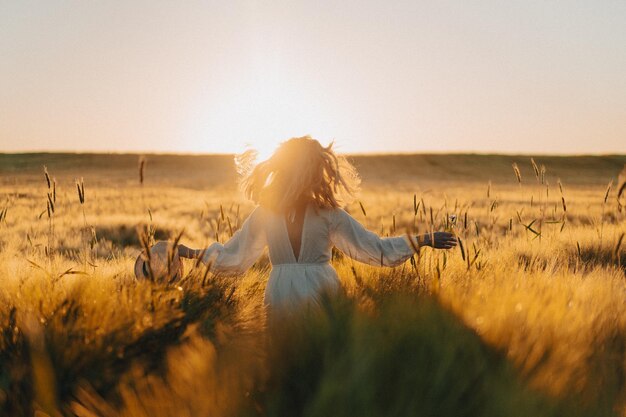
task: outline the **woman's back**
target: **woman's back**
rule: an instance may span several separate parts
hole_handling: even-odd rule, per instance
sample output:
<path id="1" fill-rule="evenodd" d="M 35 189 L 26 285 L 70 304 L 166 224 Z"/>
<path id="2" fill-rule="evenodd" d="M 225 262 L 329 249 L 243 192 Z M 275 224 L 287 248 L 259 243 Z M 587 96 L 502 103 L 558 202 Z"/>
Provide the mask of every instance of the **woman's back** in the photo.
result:
<path id="1" fill-rule="evenodd" d="M 287 216 L 266 210 L 266 225 L 265 229 L 270 260 L 272 265 L 291 264 L 295 263 L 306 264 L 326 263 L 330 261 L 331 248 L 330 241 L 330 235 L 329 214 L 327 209 L 317 209 L 310 204 L 303 207 L 300 226 L 297 215 L 292 223 Z"/>
<path id="2" fill-rule="evenodd" d="M 295 249 L 289 234 L 289 219 L 283 214 L 258 206 L 243 224 L 241 229 L 224 246 L 216 242 L 208 248 L 205 254 L 205 263 L 209 264 L 214 272 L 229 273 L 240 273 L 249 268 L 267 247 L 269 252 L 272 269 L 265 296 L 265 303 L 274 309 L 306 304 L 306 301 L 315 303 L 322 290 L 336 290 L 341 286 L 334 268 L 330 265 L 332 248 L 336 247 L 355 260 L 377 266 L 393 266 L 403 263 L 412 255 L 413 250 L 406 237 L 381 238 L 366 229 L 345 211 L 339 208 L 320 208 L 309 202 L 303 209 L 299 248 Z"/>

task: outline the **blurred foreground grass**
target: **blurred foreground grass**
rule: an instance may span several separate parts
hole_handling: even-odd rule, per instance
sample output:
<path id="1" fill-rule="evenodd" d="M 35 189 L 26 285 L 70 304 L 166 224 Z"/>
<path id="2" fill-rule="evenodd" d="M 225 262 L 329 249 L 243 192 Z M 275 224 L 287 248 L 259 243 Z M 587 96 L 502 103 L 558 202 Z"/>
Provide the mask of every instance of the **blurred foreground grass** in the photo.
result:
<path id="1" fill-rule="evenodd" d="M 461 237 L 464 248 L 444 253 L 424 249 L 402 268 L 380 269 L 358 264 L 336 252 L 333 262 L 344 283 L 345 295 L 325 301 L 322 315 L 295 319 L 270 340 L 261 301 L 269 264 L 265 256 L 243 277 L 216 277 L 188 262 L 184 280 L 168 285 L 135 281 L 131 268 L 139 250 L 138 225 L 164 240 L 184 231 L 183 243 L 198 247 L 229 237 L 253 207 L 238 194 L 231 156 L 147 156 L 144 184 L 139 183 L 137 155 L 0 155 L 0 352 L 0 415 L 157 416 L 252 415 L 367 416 L 518 416 L 626 415 L 626 348 L 625 211 L 616 194 L 625 157 L 537 157 L 535 166 L 524 156 L 437 155 L 358 157 L 354 159 L 364 179 L 362 194 L 347 209 L 368 227 L 384 236 L 449 228 Z M 75 179 L 84 181 L 84 203 L 79 200 Z M 521 183 L 516 178 L 511 163 L 519 164 Z M 43 165 L 48 167 L 50 186 L 44 177 Z"/>

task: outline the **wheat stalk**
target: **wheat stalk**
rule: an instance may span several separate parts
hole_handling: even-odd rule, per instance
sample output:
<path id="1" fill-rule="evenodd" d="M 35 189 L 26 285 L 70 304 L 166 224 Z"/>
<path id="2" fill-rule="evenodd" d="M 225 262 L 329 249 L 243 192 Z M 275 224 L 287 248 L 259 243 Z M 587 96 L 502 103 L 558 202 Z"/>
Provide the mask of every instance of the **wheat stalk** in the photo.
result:
<path id="1" fill-rule="evenodd" d="M 44 165 L 43 167 L 44 169 L 44 176 L 47 184 L 47 188 L 50 189 L 51 187 L 51 182 L 47 167 L 47 166 Z"/>
<path id="2" fill-rule="evenodd" d="M 143 185 L 144 181 L 144 172 L 146 163 L 146 159 L 143 155 L 139 157 L 138 165 L 139 171 L 139 177 L 140 185 L 144 186 Z"/>
<path id="3" fill-rule="evenodd" d="M 517 163 L 514 162 L 512 165 L 513 170 L 515 174 L 517 180 L 520 185 L 521 185 L 522 178 L 521 173 L 517 164 Z"/>
<path id="4" fill-rule="evenodd" d="M 52 243 L 54 239 L 54 224 L 55 202 L 55 197 L 56 191 L 52 189 L 52 182 L 47 168 L 44 164 L 44 177 L 46 181 L 47 188 L 46 197 L 46 211 L 48 219 L 48 242 L 45 248 L 46 255 L 48 256 L 49 260 L 53 252 L 52 247 Z"/>
<path id="5" fill-rule="evenodd" d="M 613 180 L 611 180 L 608 185 L 606 189 L 602 205 L 602 207 L 600 225 L 600 244 L 602 244 L 603 236 L 603 232 L 605 216 L 605 208 L 611 189 L 613 184 Z"/>
<path id="6" fill-rule="evenodd" d="M 537 180 L 539 181 L 540 177 L 540 172 L 538 167 L 536 163 L 533 158 L 531 158 L 531 162 L 533 170 L 535 174 Z"/>

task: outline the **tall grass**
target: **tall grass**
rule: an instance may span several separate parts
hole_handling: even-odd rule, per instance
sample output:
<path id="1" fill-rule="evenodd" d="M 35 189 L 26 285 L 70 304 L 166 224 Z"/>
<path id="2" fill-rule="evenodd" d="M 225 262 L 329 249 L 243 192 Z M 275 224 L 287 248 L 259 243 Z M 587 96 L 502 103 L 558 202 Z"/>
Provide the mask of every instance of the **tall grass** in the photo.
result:
<path id="1" fill-rule="evenodd" d="M 151 239 L 181 239 L 190 246 L 205 247 L 214 239 L 227 241 L 252 207 L 231 188 L 200 190 L 167 180 L 156 157 L 137 185 L 136 157 L 128 176 L 110 182 L 106 171 L 82 172 L 49 164 L 41 181 L 41 165 L 0 184 L 0 338 L 0 415 L 157 416 L 355 415 L 376 416 L 516 416 L 626 416 L 626 288 L 625 215 L 619 201 L 622 182 L 607 191 L 608 176 L 579 182 L 562 169 L 557 174 L 527 158 L 517 159 L 513 177 L 510 162 L 493 159 L 502 169 L 492 180 L 448 180 L 399 174 L 397 157 L 374 160 L 386 186 L 366 178 L 360 200 L 347 208 L 359 220 L 384 235 L 452 230 L 461 238 L 462 247 L 444 253 L 421 248 L 411 261 L 396 269 L 365 267 L 335 251 L 333 261 L 346 289 L 341 296 L 325 298 L 316 313 L 269 327 L 261 301 L 269 264 L 266 255 L 247 273 L 238 277 L 215 277 L 199 264 L 188 262 L 182 280 L 170 283 L 134 280 L 132 264 L 143 247 L 135 227 L 146 225 Z M 477 167 L 458 158 L 455 169 L 471 173 Z M 548 182 L 556 183 L 559 174 L 559 192 L 549 191 Z M 86 200 L 84 183 L 73 179 L 84 175 L 89 188 Z M 534 174 L 537 182 L 520 181 Z"/>

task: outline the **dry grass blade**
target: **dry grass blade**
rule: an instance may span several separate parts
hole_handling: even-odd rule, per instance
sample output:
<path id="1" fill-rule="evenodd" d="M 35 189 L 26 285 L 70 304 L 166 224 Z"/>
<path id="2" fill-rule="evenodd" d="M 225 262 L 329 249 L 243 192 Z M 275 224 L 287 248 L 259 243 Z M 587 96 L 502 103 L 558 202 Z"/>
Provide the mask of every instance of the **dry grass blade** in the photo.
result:
<path id="1" fill-rule="evenodd" d="M 83 205 L 85 201 L 84 188 L 84 181 L 82 177 L 80 180 L 76 179 L 76 186 L 80 204 Z"/>
<path id="2" fill-rule="evenodd" d="M 140 243 L 143 249 L 142 255 L 145 257 L 145 263 L 149 278 L 151 282 L 155 282 L 155 277 L 152 269 L 151 262 L 151 254 L 150 250 L 151 244 L 151 240 L 152 236 L 148 227 L 138 227 L 137 233 L 138 233 Z"/>
<path id="3" fill-rule="evenodd" d="M 83 271 L 74 271 L 72 266 L 70 268 L 63 272 L 58 275 L 57 276 L 56 278 L 57 280 L 61 278 L 66 275 L 89 275 L 89 274 Z"/>
<path id="4" fill-rule="evenodd" d="M 32 261 L 29 259 L 25 258 L 26 261 L 32 266 L 44 272 L 48 277 L 52 278 L 52 274 L 46 269 L 33 261 Z"/>
<path id="5" fill-rule="evenodd" d="M 225 301 L 227 304 L 230 303 L 233 296 L 236 290 L 236 286 L 233 285 Z"/>
<path id="6" fill-rule="evenodd" d="M 63 277 L 71 272 L 72 272 L 72 268 L 69 268 L 67 269 L 63 272 L 62 272 L 58 275 L 55 277 L 58 279 Z"/>
<path id="7" fill-rule="evenodd" d="M 143 155 L 139 157 L 138 165 L 139 169 L 139 177 L 140 185 L 143 185 L 144 181 L 144 172 L 146 163 L 146 159 Z"/>
<path id="8" fill-rule="evenodd" d="M 51 187 L 51 182 L 47 167 L 45 165 L 43 166 L 44 170 L 44 176 L 47 184 L 47 188 L 50 189 Z"/>
<path id="9" fill-rule="evenodd" d="M 365 217 L 367 217 L 367 215 L 364 207 L 361 201 L 359 201 L 359 205 L 361 210 Z"/>
<path id="10" fill-rule="evenodd" d="M 33 261 L 32 261 L 28 259 L 25 260 L 33 266 L 39 269 L 48 272 L 45 269 Z"/>
<path id="11" fill-rule="evenodd" d="M 619 200 L 626 189 L 626 166 L 625 164 L 624 168 L 619 175 L 618 180 L 618 184 L 617 199 Z"/>
<path id="12" fill-rule="evenodd" d="M 207 251 L 207 248 L 204 248 L 200 253 L 196 259 L 194 266 L 195 269 L 199 268 L 199 267 L 202 262 Z"/>
<path id="13" fill-rule="evenodd" d="M 518 163 L 513 163 L 512 166 L 513 169 L 517 180 L 520 185 L 522 180 L 521 175 L 521 173 L 517 164 Z"/>
<path id="14" fill-rule="evenodd" d="M 234 233 L 230 218 L 231 217 L 227 216 L 227 223 L 229 230 L 229 236 L 232 237 Z"/>
<path id="15" fill-rule="evenodd" d="M 605 194 L 604 199 L 604 203 L 605 205 L 607 201 L 613 184 L 613 180 L 611 180 L 608 185 Z"/>
<path id="16" fill-rule="evenodd" d="M 80 203 L 83 204 L 83 201 L 81 191 L 80 185 L 77 179 L 76 182 L 77 191 Z"/>
<path id="17" fill-rule="evenodd" d="M 463 261 L 465 261 L 465 251 L 464 246 L 462 240 L 458 235 L 457 238 L 459 249 L 460 250 Z"/>
<path id="18" fill-rule="evenodd" d="M 621 184 L 618 190 L 617 197 L 619 200 L 626 189 L 626 182 L 625 182 Z"/>
<path id="19" fill-rule="evenodd" d="M 477 249 L 475 245 L 474 247 L 473 245 L 474 255 L 472 259 L 469 264 L 470 269 L 471 267 L 471 266 L 475 263 L 479 256 L 482 250 L 483 249 Z"/>
<path id="20" fill-rule="evenodd" d="M 47 197 L 50 209 L 53 214 L 55 210 L 55 207 L 52 195 L 49 193 L 47 193 Z"/>
<path id="21" fill-rule="evenodd" d="M 172 245 L 168 248 L 167 261 L 167 273 L 170 278 L 169 283 L 173 282 L 176 278 L 180 278 L 175 274 L 172 276 L 171 266 L 173 265 L 175 257 L 178 251 L 178 245 L 184 234 L 184 228 L 175 238 L 172 243 Z"/>
<path id="22" fill-rule="evenodd" d="M 541 179 L 540 178 L 540 171 L 535 161 L 534 162 L 534 158 L 531 158 L 531 162 L 533 170 L 535 174 L 537 180 Z"/>
<path id="23" fill-rule="evenodd" d="M 415 242 L 410 232 L 407 229 L 406 234 L 407 238 L 411 247 L 415 253 L 419 255 L 420 251 L 419 241 Z"/>
<path id="24" fill-rule="evenodd" d="M 527 230 L 531 232 L 536 236 L 540 236 L 541 234 L 541 233 L 532 228 L 532 227 L 537 220 L 538 219 L 535 219 L 527 225 L 523 224 L 522 224 L 526 229 Z"/>
<path id="25" fill-rule="evenodd" d="M 210 261 L 206 266 L 204 272 L 201 282 L 203 287 L 206 286 L 208 278 L 208 275 L 211 269 L 212 265 L 212 264 Z"/>

